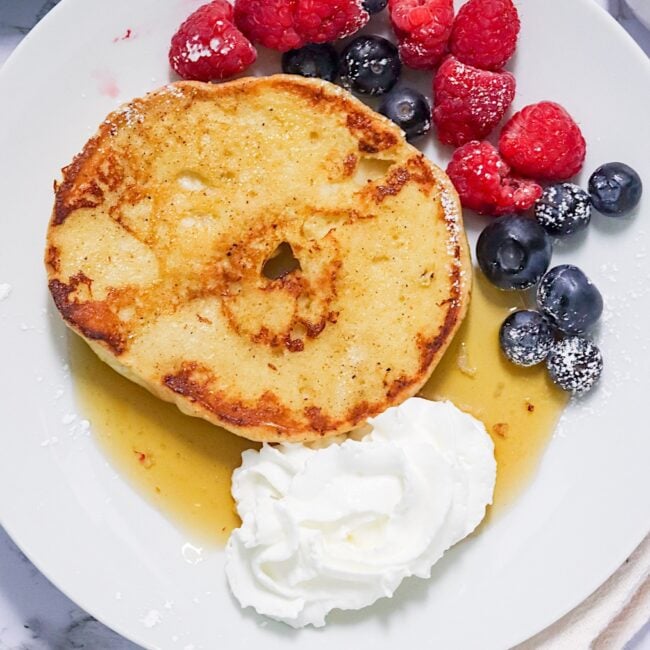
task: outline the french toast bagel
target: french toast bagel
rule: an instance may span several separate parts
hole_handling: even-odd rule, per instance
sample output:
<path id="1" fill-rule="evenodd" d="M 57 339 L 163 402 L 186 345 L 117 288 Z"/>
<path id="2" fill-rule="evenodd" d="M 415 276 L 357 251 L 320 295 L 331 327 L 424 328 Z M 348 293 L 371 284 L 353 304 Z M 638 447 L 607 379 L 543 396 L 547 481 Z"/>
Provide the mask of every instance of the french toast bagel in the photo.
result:
<path id="1" fill-rule="evenodd" d="M 190 415 L 201 417 L 249 439 L 267 441 L 307 441 L 348 431 L 415 394 L 431 375 L 466 313 L 471 282 L 471 268 L 458 197 L 446 174 L 406 141 L 400 129 L 334 84 L 295 76 L 278 75 L 243 79 L 216 85 L 193 82 L 174 83 L 135 100 L 108 116 L 56 184 L 55 203 L 47 234 L 46 261 L 50 292 L 63 318 L 108 365 Z"/>

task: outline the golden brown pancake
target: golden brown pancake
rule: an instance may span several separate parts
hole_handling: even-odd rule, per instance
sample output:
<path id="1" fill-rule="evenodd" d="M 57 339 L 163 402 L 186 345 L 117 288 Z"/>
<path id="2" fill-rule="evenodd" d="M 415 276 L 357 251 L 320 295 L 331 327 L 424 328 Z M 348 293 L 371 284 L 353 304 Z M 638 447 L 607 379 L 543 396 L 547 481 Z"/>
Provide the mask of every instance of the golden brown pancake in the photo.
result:
<path id="1" fill-rule="evenodd" d="M 466 312 L 470 282 L 470 264 L 457 195 L 446 175 L 405 140 L 400 129 L 338 87 L 323 81 L 280 75 L 214 85 L 188 82 L 175 83 L 134 101 L 110 115 L 57 182 L 55 204 L 47 236 L 46 264 L 52 296 L 65 321 L 113 368 L 188 414 L 204 418 L 251 440 L 304 441 L 345 432 L 416 393 L 434 369 Z"/>

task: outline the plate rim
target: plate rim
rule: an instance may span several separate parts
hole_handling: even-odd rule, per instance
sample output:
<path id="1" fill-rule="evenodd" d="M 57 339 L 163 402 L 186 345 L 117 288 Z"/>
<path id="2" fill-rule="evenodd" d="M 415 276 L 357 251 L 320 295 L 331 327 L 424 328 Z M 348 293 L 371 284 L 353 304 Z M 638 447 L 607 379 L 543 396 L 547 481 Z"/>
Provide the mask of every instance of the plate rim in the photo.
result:
<path id="1" fill-rule="evenodd" d="M 5 513 L 0 509 L 0 524 L 19 549 L 49 582 L 77 606 L 90 614 L 104 625 L 134 644 L 146 647 L 155 647 L 146 645 L 122 625 L 107 622 L 101 613 L 86 606 L 63 586 L 52 579 L 48 570 L 37 557 L 31 554 L 29 541 L 22 538 L 19 532 L 14 530 Z M 554 615 L 531 634 L 516 641 L 517 645 L 533 638 L 573 611 L 599 589 L 624 563 L 650 532 L 650 528 L 641 533 L 638 539 L 630 539 L 628 543 L 618 545 L 628 547 L 624 553 L 611 555 L 622 555 L 613 560 L 592 579 L 590 588 L 580 599 L 567 608 L 563 608 L 557 616 Z M 20 42 L 0 68 L 0 89 L 14 66 L 19 65 L 24 54 L 45 29 L 49 29 L 52 22 L 60 19 L 60 14 L 71 10 L 77 4 L 82 4 L 89 0 L 60 0 Z M 608 24 L 608 29 L 627 50 L 627 55 L 634 56 L 644 68 L 650 82 L 650 58 L 628 32 L 606 9 L 595 0 L 573 0 L 582 6 L 581 11 L 591 12 L 600 21 Z"/>

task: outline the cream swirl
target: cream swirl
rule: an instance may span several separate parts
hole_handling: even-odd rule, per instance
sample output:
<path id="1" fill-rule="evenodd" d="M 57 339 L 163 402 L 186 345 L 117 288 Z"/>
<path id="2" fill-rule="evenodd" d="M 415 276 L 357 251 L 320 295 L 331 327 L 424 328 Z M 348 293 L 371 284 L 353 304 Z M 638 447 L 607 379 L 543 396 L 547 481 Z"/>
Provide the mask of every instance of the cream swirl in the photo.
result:
<path id="1" fill-rule="evenodd" d="M 361 440 L 351 439 L 319 449 L 298 444 L 264 445 L 260 451 L 245 451 L 241 466 L 233 474 L 232 490 L 243 525 L 233 532 L 228 542 L 226 572 L 233 593 L 243 607 L 251 606 L 263 614 L 298 628 L 307 624 L 322 626 L 331 609 L 360 609 L 383 597 L 390 597 L 406 576 L 430 577 L 431 568 L 449 547 L 466 537 L 483 519 L 487 503 L 491 503 L 496 474 L 493 444 L 483 425 L 451 404 L 413 398 L 371 420 L 372 431 Z"/>

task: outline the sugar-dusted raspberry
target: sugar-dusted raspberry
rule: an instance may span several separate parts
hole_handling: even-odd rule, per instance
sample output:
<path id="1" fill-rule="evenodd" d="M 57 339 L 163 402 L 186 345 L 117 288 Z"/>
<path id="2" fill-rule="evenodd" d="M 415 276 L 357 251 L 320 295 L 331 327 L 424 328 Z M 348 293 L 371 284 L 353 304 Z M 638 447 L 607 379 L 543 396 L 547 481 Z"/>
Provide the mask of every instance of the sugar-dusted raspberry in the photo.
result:
<path id="1" fill-rule="evenodd" d="M 501 73 L 485 71 L 463 64 L 453 56 L 449 56 L 443 61 L 434 78 L 434 105 L 433 118 L 436 125 L 439 139 L 443 143 L 458 146 L 470 141 L 484 139 L 502 119 L 512 102 L 515 94 L 516 82 L 514 76 L 506 71 Z"/>
<path id="2" fill-rule="evenodd" d="M 520 28 L 520 22 L 517 9 L 511 0 L 470 0 L 460 8 L 454 23 L 450 43 L 450 50 L 461 62 L 487 70 L 501 70 L 514 53 Z"/>
<path id="3" fill-rule="evenodd" d="M 231 4 L 225 0 L 215 0 L 208 4 L 201 6 L 184 21 L 172 38 L 169 54 L 170 65 L 180 76 L 186 79 L 202 81 L 220 80 L 242 72 L 255 61 L 257 54 L 255 49 L 249 41 L 233 24 L 233 9 Z"/>
<path id="4" fill-rule="evenodd" d="M 510 168 L 501 158 L 495 147 L 487 142 L 472 141 L 456 150 L 447 168 L 447 172 L 459 195 L 463 206 L 481 214 L 500 215 L 528 210 L 542 194 L 542 189 L 536 182 L 510 175 Z"/>
<path id="5" fill-rule="evenodd" d="M 390 19 L 398 40 L 400 56 L 404 64 L 415 69 L 433 69 L 448 50 L 448 42 L 451 32 L 454 17 L 453 0 L 389 0 L 389 9 Z"/>
<path id="6" fill-rule="evenodd" d="M 579 172 L 583 165 L 586 153 L 586 143 L 579 127 L 566 110 L 558 104 L 545 101 L 537 104 L 529 105 L 517 113 L 507 122 L 500 136 L 499 149 L 502 156 L 514 170 L 521 174 L 538 180 L 559 181 L 567 180 Z"/>
<path id="7" fill-rule="evenodd" d="M 370 14 L 363 8 L 362 0 L 235 0 L 235 23 L 251 41 L 259 43 L 266 47 L 283 52 L 301 47 L 307 44 L 329 42 L 352 35 L 367 23 Z"/>

